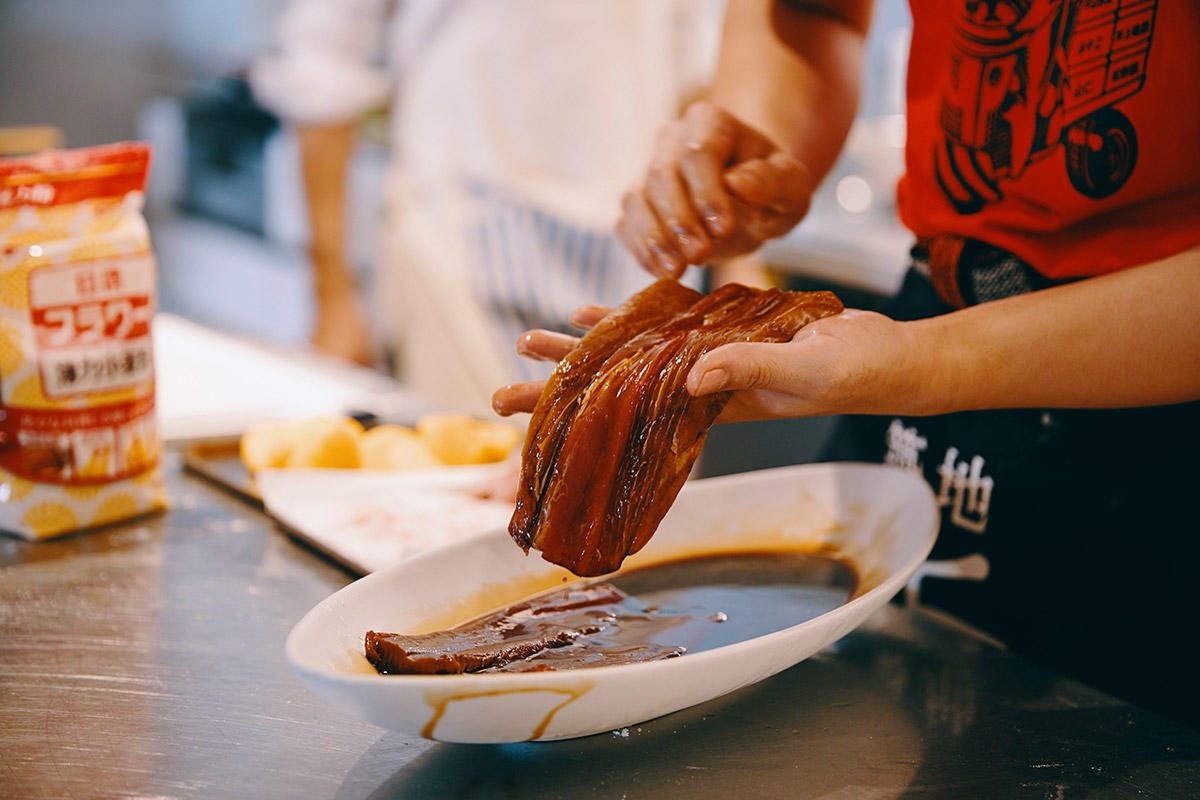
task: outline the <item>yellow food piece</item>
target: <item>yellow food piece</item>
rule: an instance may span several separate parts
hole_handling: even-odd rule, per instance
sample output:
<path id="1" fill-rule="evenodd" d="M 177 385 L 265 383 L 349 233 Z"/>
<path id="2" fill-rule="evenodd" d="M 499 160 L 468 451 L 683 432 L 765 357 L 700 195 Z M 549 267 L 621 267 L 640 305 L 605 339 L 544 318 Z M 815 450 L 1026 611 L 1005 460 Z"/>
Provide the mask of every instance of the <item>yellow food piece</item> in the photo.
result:
<path id="1" fill-rule="evenodd" d="M 252 473 L 262 468 L 311 467 L 356 468 L 360 463 L 358 438 L 362 433 L 362 426 L 351 418 L 314 418 L 301 420 L 262 424 L 249 429 L 241 438 L 239 449 L 243 462 Z"/>
<path id="2" fill-rule="evenodd" d="M 467 416 L 455 414 L 436 414 L 423 417 L 417 424 L 417 432 L 441 462 L 448 465 L 460 465 L 489 463 L 504 460 L 521 436 L 518 431 L 506 425 L 478 420 Z"/>
<path id="3" fill-rule="evenodd" d="M 509 426 L 455 414 L 436 414 L 423 417 L 414 430 L 398 425 L 379 425 L 365 432 L 357 421 L 347 418 L 323 418 L 262 424 L 249 429 L 241 439 L 239 449 L 242 460 L 252 473 L 260 469 L 292 467 L 397 470 L 429 469 L 445 465 L 485 464 L 504 460 L 522 436 Z"/>
<path id="4" fill-rule="evenodd" d="M 327 429 L 309 436 L 302 437 L 289 454 L 285 466 L 295 468 L 320 468 L 353 469 L 361 467 L 358 433 L 345 427 L 336 427 Z"/>
<path id="5" fill-rule="evenodd" d="M 402 426 L 383 424 L 366 431 L 360 438 L 361 464 L 364 469 L 396 470 L 398 471 L 427 469 L 441 467 L 442 463 L 416 431 Z"/>
<path id="6" fill-rule="evenodd" d="M 240 439 L 239 453 L 243 462 L 252 473 L 262 468 L 279 468 L 284 466 L 294 445 L 295 427 L 292 423 L 270 423 L 255 426 L 246 431 Z"/>

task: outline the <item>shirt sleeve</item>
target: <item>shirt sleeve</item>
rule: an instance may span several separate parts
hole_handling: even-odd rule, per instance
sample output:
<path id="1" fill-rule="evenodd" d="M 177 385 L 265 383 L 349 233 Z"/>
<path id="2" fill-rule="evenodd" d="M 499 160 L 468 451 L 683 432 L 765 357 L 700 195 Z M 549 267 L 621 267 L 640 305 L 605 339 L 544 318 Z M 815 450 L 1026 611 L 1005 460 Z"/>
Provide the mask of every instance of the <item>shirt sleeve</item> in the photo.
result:
<path id="1" fill-rule="evenodd" d="M 299 123 L 325 123 L 347 121 L 385 102 L 391 90 L 391 81 L 383 62 L 383 46 L 391 2 L 387 0 L 292 0 L 277 23 L 277 51 L 259 57 L 250 69 L 250 83 L 259 102 L 287 120 Z"/>

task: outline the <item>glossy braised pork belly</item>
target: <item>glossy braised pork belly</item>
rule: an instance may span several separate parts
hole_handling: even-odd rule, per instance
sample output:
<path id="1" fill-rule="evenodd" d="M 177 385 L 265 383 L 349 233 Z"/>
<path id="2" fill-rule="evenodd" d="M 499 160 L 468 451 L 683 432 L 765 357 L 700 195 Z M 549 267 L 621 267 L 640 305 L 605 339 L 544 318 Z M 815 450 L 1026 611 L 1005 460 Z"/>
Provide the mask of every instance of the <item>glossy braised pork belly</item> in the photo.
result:
<path id="1" fill-rule="evenodd" d="M 446 631 L 414 635 L 369 631 L 365 637 L 365 654 L 380 673 L 435 674 L 542 671 L 653 661 L 682 655 L 686 648 L 643 641 L 626 641 L 630 635 L 620 635 L 619 628 L 631 628 L 633 636 L 681 626 L 688 618 L 647 612 L 616 587 L 606 583 L 565 587 L 483 616 Z M 594 647 L 573 645 L 589 641 Z"/>
<path id="2" fill-rule="evenodd" d="M 806 293 L 728 285 L 704 296 L 671 280 L 659 280 L 605 317 L 558 365 L 535 406 L 524 446 L 521 481 L 509 532 L 522 549 L 540 549 L 543 558 L 582 576 L 598 576 L 618 569 L 624 558 L 645 546 L 678 493 L 698 456 L 707 432 L 731 396 L 726 392 L 693 398 L 684 387 L 691 366 L 706 352 L 731 342 L 786 342 L 805 324 L 842 311 L 841 301 L 828 292 Z"/>

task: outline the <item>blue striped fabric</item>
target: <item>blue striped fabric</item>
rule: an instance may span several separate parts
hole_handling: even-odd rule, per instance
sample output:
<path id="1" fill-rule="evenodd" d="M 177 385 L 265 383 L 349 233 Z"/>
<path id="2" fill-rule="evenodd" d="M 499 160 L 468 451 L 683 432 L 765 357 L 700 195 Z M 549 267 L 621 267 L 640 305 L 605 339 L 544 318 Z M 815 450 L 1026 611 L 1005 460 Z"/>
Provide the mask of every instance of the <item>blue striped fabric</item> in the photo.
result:
<path id="1" fill-rule="evenodd" d="M 611 232 L 583 228 L 534 206 L 515 200 L 496 189 L 476 184 L 468 188 L 472 208 L 468 216 L 470 255 L 468 269 L 483 306 L 502 336 L 513 343 L 524 331 L 540 328 L 578 335 L 569 322 L 571 312 L 582 303 L 617 304 L 652 280 L 636 263 Z M 553 367 L 518 357 L 513 353 L 513 370 L 524 380 L 545 378 Z"/>

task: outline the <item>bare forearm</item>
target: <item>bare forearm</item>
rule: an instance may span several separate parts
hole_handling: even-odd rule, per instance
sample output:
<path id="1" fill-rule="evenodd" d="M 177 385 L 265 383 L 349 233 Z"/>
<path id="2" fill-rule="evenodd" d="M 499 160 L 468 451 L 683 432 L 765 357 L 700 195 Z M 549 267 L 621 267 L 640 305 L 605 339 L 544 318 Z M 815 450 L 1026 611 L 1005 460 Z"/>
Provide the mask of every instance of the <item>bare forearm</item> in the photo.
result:
<path id="1" fill-rule="evenodd" d="M 347 166 L 355 143 L 354 129 L 349 123 L 324 125 L 304 125 L 297 129 L 307 203 L 310 238 L 310 250 L 314 271 L 314 282 L 318 295 L 330 287 L 338 288 L 353 281 L 345 263 L 346 187 Z"/>
<path id="2" fill-rule="evenodd" d="M 1019 407 L 1113 408 L 1181 402 L 1200 398 L 1200 250 L 1193 250 L 1163 261 L 1072 284 L 961 310 L 941 317 L 910 323 L 917 353 L 933 354 L 918 373 L 926 387 L 912 387 L 924 399 L 917 413 L 941 413 L 969 409 Z"/>
<path id="3" fill-rule="evenodd" d="M 359 296 L 357 283 L 346 254 L 346 181 L 349 161 L 355 144 L 354 128 L 348 124 L 305 125 L 298 129 L 310 231 L 310 257 L 315 308 L 312 342 L 317 349 L 328 354 L 363 364 L 371 364 L 373 359 L 369 329 Z"/>
<path id="4" fill-rule="evenodd" d="M 869 22 L 871 3 L 858 0 L 824 0 L 820 2 L 782 2 L 778 0 L 731 0 L 727 9 L 718 70 L 709 96 L 713 102 L 761 131 L 804 163 L 818 181 L 829 171 L 843 144 L 857 108 L 865 36 Z"/>

